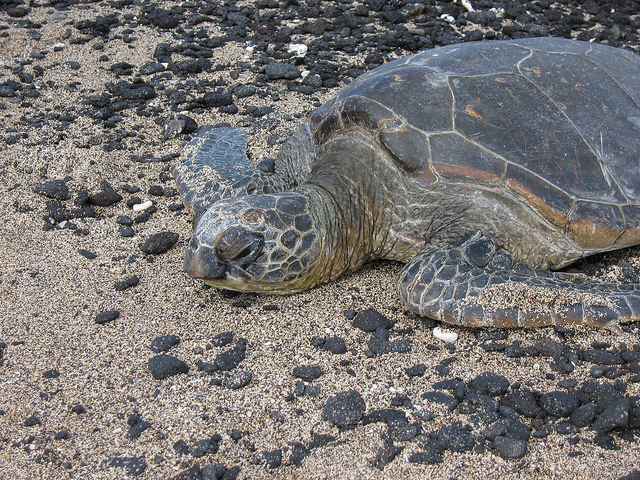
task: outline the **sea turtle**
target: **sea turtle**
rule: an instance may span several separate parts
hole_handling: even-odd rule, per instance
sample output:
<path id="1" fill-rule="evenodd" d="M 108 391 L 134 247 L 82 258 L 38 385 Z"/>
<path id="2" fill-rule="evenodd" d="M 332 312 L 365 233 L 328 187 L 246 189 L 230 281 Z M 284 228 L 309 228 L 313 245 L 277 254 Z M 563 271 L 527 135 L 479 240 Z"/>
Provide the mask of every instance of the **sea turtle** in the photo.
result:
<path id="1" fill-rule="evenodd" d="M 195 212 L 197 220 L 183 265 L 191 276 L 223 289 L 290 294 L 354 271 L 370 259 L 391 259 L 407 263 L 397 281 L 397 289 L 406 306 L 419 314 L 450 323 L 471 326 L 524 327 L 580 323 L 620 330 L 616 323 L 640 319 L 640 286 L 603 283 L 577 274 L 552 272 L 588 255 L 640 244 L 640 57 L 630 52 L 598 44 L 555 38 L 541 38 L 465 43 L 436 48 L 393 61 L 362 75 L 321 106 L 281 148 L 277 158 L 254 165 L 246 157 L 247 134 L 240 129 L 204 127 L 186 148 L 174 173 L 184 203 Z"/>

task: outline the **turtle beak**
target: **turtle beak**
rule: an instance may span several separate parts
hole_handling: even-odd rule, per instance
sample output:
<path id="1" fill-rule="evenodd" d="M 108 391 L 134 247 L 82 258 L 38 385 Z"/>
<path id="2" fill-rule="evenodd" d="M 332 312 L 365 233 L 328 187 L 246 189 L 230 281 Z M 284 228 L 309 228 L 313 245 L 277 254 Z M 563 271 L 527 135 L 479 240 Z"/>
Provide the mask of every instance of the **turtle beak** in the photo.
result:
<path id="1" fill-rule="evenodd" d="M 183 266 L 185 270 L 192 278 L 204 280 L 225 278 L 226 266 L 221 264 L 214 250 L 201 244 L 192 238 L 189 243 L 185 256 Z"/>

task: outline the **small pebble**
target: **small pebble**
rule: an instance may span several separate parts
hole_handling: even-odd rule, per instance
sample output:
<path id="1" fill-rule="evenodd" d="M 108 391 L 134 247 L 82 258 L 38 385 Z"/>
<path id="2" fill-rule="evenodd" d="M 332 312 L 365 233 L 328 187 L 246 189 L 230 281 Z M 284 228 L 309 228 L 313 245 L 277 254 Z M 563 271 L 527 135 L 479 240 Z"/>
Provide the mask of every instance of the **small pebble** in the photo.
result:
<path id="1" fill-rule="evenodd" d="M 140 245 L 140 248 L 144 253 L 156 255 L 164 253 L 174 246 L 178 239 L 178 234 L 171 232 L 160 232 L 153 235 Z"/>
<path id="2" fill-rule="evenodd" d="M 150 346 L 151 351 L 155 353 L 161 353 L 165 352 L 180 342 L 180 337 L 176 335 L 166 335 L 157 337 L 153 340 Z"/>
<path id="3" fill-rule="evenodd" d="M 247 385 L 251 380 L 253 376 L 251 372 L 247 371 L 240 371 L 231 374 L 226 378 L 225 383 L 225 387 L 231 389 L 239 389 Z"/>
<path id="4" fill-rule="evenodd" d="M 111 459 L 109 463 L 111 466 L 124 469 L 127 475 L 135 476 L 139 476 L 145 471 L 146 467 L 146 460 L 142 457 L 117 457 Z"/>
<path id="5" fill-rule="evenodd" d="M 96 315 L 95 319 L 95 323 L 101 325 L 108 323 L 115 320 L 120 317 L 120 312 L 117 310 L 108 310 L 100 313 Z"/>
<path id="6" fill-rule="evenodd" d="M 34 426 L 41 424 L 41 420 L 36 416 L 35 415 L 28 418 L 24 421 L 24 425 L 27 427 Z"/>
<path id="7" fill-rule="evenodd" d="M 70 194 L 65 180 L 52 180 L 46 182 L 42 184 L 37 185 L 34 189 L 35 192 L 53 199 L 64 201 L 70 199 Z"/>
<path id="8" fill-rule="evenodd" d="M 335 337 L 330 337 L 325 340 L 322 346 L 323 349 L 330 352 L 334 354 L 343 354 L 347 352 L 346 344 L 344 339 L 340 337 L 334 336 Z"/>
<path id="9" fill-rule="evenodd" d="M 360 393 L 356 390 L 352 390 L 341 392 L 328 398 L 322 413 L 322 418 L 332 423 L 338 427 L 343 427 L 349 425 L 354 425 L 360 422 L 364 416 L 366 408 L 365 402 Z"/>
<path id="10" fill-rule="evenodd" d="M 185 362 L 175 357 L 163 354 L 152 357 L 148 362 L 148 367 L 154 379 L 158 380 L 162 380 L 174 375 L 186 373 L 188 372 L 189 368 Z"/>
<path id="11" fill-rule="evenodd" d="M 616 428 L 623 428 L 627 426 L 629 422 L 629 413 L 630 403 L 627 398 L 621 398 L 610 405 L 599 415 L 597 417 L 593 423 L 593 429 L 599 432 L 608 432 Z"/>
<path id="12" fill-rule="evenodd" d="M 311 366 L 297 366 L 293 368 L 292 374 L 296 377 L 308 382 L 312 381 L 318 378 L 322 375 L 322 368 L 318 365 L 313 365 Z"/>
<path id="13" fill-rule="evenodd" d="M 393 327 L 394 324 L 385 316 L 374 310 L 368 309 L 357 314 L 353 321 L 352 326 L 366 332 L 374 332 L 380 327 L 388 330 Z"/>
<path id="14" fill-rule="evenodd" d="M 119 202 L 124 198 L 119 194 L 112 190 L 104 190 L 104 191 L 91 195 L 90 194 L 88 198 L 89 202 L 93 205 L 104 207 L 109 207 Z"/>
<path id="15" fill-rule="evenodd" d="M 502 436 L 498 436 L 492 441 L 496 450 L 503 458 L 512 459 L 516 459 L 523 458 L 527 451 L 527 442 L 519 439 Z"/>
<path id="16" fill-rule="evenodd" d="M 567 417 L 576 409 L 580 406 L 580 400 L 573 395 L 566 392 L 558 391 L 554 391 L 543 394 L 540 398 L 539 404 L 542 409 L 549 414 L 558 417 Z"/>

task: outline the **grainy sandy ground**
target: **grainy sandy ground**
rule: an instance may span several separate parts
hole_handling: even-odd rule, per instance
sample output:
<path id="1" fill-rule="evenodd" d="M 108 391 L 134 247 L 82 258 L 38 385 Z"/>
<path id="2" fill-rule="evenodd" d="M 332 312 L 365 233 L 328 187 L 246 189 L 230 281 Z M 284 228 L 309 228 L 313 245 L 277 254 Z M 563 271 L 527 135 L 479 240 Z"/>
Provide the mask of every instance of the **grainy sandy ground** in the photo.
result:
<path id="1" fill-rule="evenodd" d="M 134 238 L 120 237 L 116 216 L 132 214 L 121 185 L 137 185 L 144 201 L 151 185 L 174 186 L 160 181 L 166 162 L 135 163 L 130 156 L 179 153 L 185 137 L 163 141 L 161 127 L 127 109 L 117 129 L 138 133 L 121 141 L 125 149 L 106 152 L 103 139 L 87 147 L 88 139 L 110 132 L 87 116 L 81 116 L 59 135 L 48 121 L 39 129 L 28 120 L 36 112 L 56 112 L 75 105 L 80 112 L 83 97 L 104 91 L 106 83 L 117 81 L 108 65 L 124 60 L 137 67 L 151 60 L 157 43 L 170 40 L 172 33 L 139 25 L 134 49 L 114 38 L 101 51 L 62 40 L 68 21 L 94 17 L 104 5 L 89 4 L 70 9 L 65 20 L 52 19 L 53 8 L 34 8 L 28 18 L 41 24 L 39 41 L 28 37 L 30 29 L 11 27 L 0 41 L 3 78 L 12 78 L 10 69 L 34 51 L 50 51 L 38 64 L 45 66 L 39 99 L 3 99 L 2 126 L 7 135 L 25 133 L 29 136 L 0 147 L 0 341 L 5 343 L 0 375 L 0 479 L 107 479 L 127 477 L 125 469 L 109 465 L 113 458 L 139 457 L 147 463 L 140 479 L 168 479 L 197 463 L 201 466 L 214 463 L 240 467 L 239 478 L 338 478 L 361 479 L 456 478 L 617 479 L 639 468 L 640 446 L 637 433 L 615 440 L 615 449 L 605 449 L 590 442 L 596 434 L 584 428 L 577 436 L 551 432 L 547 438 L 530 440 L 525 458 L 507 461 L 491 450 L 445 454 L 442 465 L 419 465 L 406 461 L 422 444 L 416 440 L 396 443 L 405 449 L 382 471 L 371 465 L 383 445 L 384 423 L 374 423 L 341 432 L 320 416 L 330 395 L 356 388 L 365 400 L 367 412 L 387 407 L 398 394 L 410 396 L 416 408 L 404 410 L 428 432 L 469 417 L 422 403 L 421 396 L 440 378 L 432 369 L 444 359 L 455 357 L 447 377 L 467 381 L 488 370 L 542 393 L 558 389 L 557 382 L 565 378 L 588 380 L 591 365 L 582 361 L 570 375 L 551 371 L 552 358 L 507 358 L 503 352 L 485 352 L 474 330 L 455 328 L 460 337 L 452 354 L 418 318 L 406 314 L 394 290 L 399 264 L 377 262 L 334 283 L 292 296 L 226 296 L 194 281 L 181 271 L 182 255 L 191 230 L 188 215 L 167 209 L 177 198 L 153 197 L 158 210 L 148 222 L 134 225 Z M 73 199 L 80 189 L 98 192 L 106 179 L 126 200 L 111 207 L 96 207 L 98 218 L 72 220 L 87 236 L 62 227 L 43 231 L 47 199 L 33 190 L 46 180 L 66 178 Z M 272 105 L 277 111 L 256 125 L 250 150 L 254 159 L 274 153 L 267 136 L 292 131 L 299 119 L 333 93 L 330 89 L 311 96 L 290 92 L 282 83 L 278 102 L 256 97 L 236 100 L 242 112 L 244 103 Z M 246 358 L 238 368 L 254 374 L 250 384 L 236 391 L 210 384 L 213 377 L 196 369 L 198 360 L 210 362 L 227 347 L 211 347 L 212 337 L 225 330 L 248 340 Z M 369 358 L 366 354 L 369 335 L 352 327 L 343 311 L 375 309 L 396 322 L 395 330 L 411 329 L 411 333 L 391 335 L 411 342 L 412 351 Z M 609 342 L 613 347 L 638 345 L 638 327 L 619 335 L 580 326 L 566 338 L 552 328 L 511 331 L 504 342 L 528 346 L 545 337 L 588 349 L 593 342 Z M 154 381 L 147 366 L 154 337 L 173 334 L 182 340 L 167 353 L 186 361 L 190 373 Z M 252 62 L 243 42 L 214 50 L 213 62 L 231 67 L 197 75 L 232 82 L 229 73 L 239 61 Z M 324 374 L 312 383 L 320 388 L 319 395 L 285 399 L 297 386 L 291 370 L 297 365 L 320 365 Z M 165 254 L 146 257 L 138 244 L 160 230 L 179 233 L 179 243 Z M 190 445 L 216 434 L 223 436 L 218 453 L 198 458 L 177 453 L 173 445 L 181 439 Z M 299 468 L 289 461 L 295 442 L 308 443 L 316 433 L 335 436 L 335 441 L 312 451 Z M 312 336 L 344 337 L 349 352 L 337 356 L 312 346 Z M 204 110 L 189 114 L 201 124 L 226 121 L 236 124 L 241 117 Z M 137 413 L 151 425 L 137 439 L 128 438 L 128 417 Z M 283 449 L 283 466 L 270 471 L 265 467 L 263 453 Z M 95 324 L 95 315 L 110 309 L 120 310 L 120 318 L 105 325 Z M 115 282 L 139 275 L 139 286 L 120 292 L 114 289 Z M 403 369 L 421 363 L 427 366 L 426 375 L 409 379 Z M 434 411 L 435 419 L 423 423 L 413 414 L 421 409 Z M 240 82 L 249 83 L 255 77 L 250 68 L 240 67 Z M 640 396 L 640 384 L 628 383 L 626 396 Z M 25 427 L 25 420 L 36 415 L 42 423 Z M 93 260 L 80 255 L 79 248 L 97 254 Z M 70 409 L 80 403 L 87 413 L 77 414 Z M 64 64 L 71 60 L 81 63 L 77 71 Z M 241 440 L 231 438 L 234 428 L 243 431 Z M 68 439 L 54 439 L 56 433 L 67 430 Z M 43 376 L 52 369 L 60 373 L 55 379 Z M 637 262 L 636 251 L 627 254 L 629 262 Z M 0 13 L 0 24 L 10 24 L 8 17 Z M 136 15 L 138 7 L 128 6 L 125 11 Z M 62 41 L 66 45 L 58 52 L 52 47 Z M 110 58 L 107 63 L 96 60 L 105 53 Z"/>

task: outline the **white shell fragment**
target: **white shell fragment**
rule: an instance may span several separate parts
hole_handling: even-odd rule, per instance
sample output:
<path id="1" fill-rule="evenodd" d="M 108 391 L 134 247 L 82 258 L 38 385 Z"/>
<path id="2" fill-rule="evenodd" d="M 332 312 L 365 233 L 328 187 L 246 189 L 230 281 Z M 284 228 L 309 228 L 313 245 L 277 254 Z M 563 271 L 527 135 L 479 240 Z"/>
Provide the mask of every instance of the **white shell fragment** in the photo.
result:
<path id="1" fill-rule="evenodd" d="M 461 0 L 461 5 L 469 12 L 473 12 L 475 11 L 470 1 L 468 0 Z"/>
<path id="2" fill-rule="evenodd" d="M 440 327 L 435 327 L 433 330 L 433 335 L 437 338 L 443 340 L 444 342 L 451 343 L 455 342 L 458 338 L 458 334 L 454 332 L 450 332 L 442 330 Z"/>
<path id="3" fill-rule="evenodd" d="M 295 43 L 288 46 L 288 52 L 294 54 L 294 56 L 300 57 L 304 57 L 308 50 L 308 48 L 305 44 Z"/>
<path id="4" fill-rule="evenodd" d="M 147 209 L 153 205 L 152 201 L 151 200 L 147 200 L 147 201 L 142 203 L 133 205 L 132 209 L 135 212 L 143 211 Z"/>
<path id="5" fill-rule="evenodd" d="M 445 13 L 440 16 L 441 19 L 449 23 L 453 23 L 455 20 L 455 18 L 449 14 L 447 14 Z"/>

